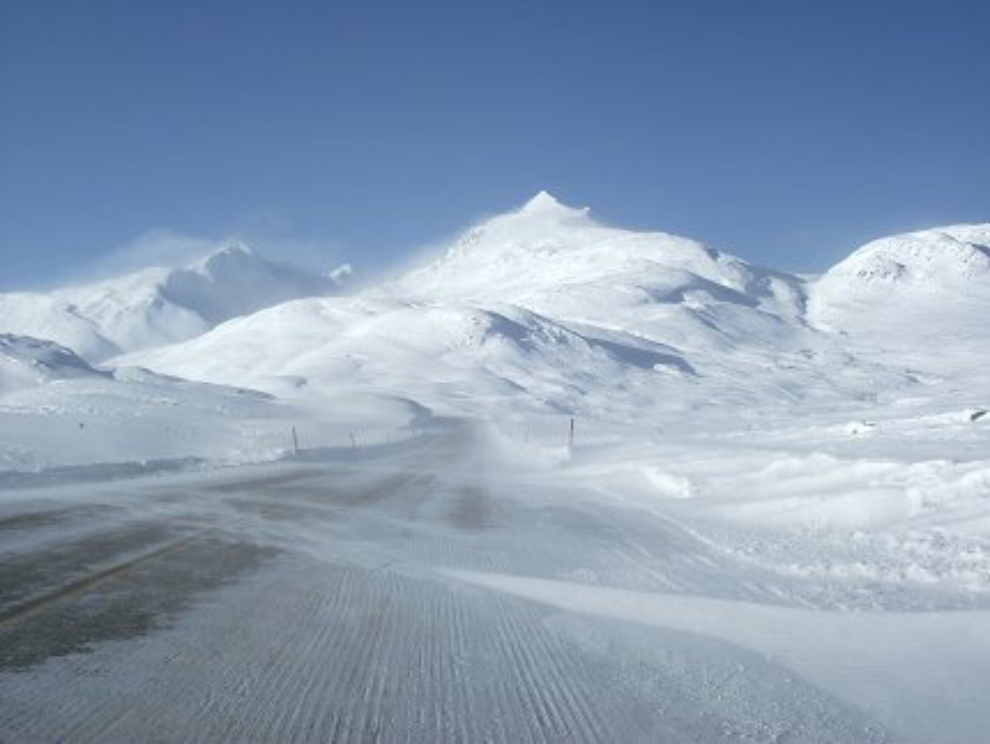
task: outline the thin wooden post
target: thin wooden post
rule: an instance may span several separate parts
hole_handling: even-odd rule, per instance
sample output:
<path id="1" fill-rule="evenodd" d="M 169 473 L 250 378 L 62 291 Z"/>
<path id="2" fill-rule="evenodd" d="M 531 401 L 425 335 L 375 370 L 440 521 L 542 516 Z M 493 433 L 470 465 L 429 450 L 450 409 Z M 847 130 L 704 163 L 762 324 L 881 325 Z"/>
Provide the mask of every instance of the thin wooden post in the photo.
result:
<path id="1" fill-rule="evenodd" d="M 299 447 L 297 434 L 296 427 L 292 425 L 292 430 L 293 450 L 294 454 L 298 455 L 299 451 Z"/>
<path id="2" fill-rule="evenodd" d="M 573 448 L 575 436 L 575 419 L 571 417 L 570 421 L 569 436 L 569 447 Z"/>

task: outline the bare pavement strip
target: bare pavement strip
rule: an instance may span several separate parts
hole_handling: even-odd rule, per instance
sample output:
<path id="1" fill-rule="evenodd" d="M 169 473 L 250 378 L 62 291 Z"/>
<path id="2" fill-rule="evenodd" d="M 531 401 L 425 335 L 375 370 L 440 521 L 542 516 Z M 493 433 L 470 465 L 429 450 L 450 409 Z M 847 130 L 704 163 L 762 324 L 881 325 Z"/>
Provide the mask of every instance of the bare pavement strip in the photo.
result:
<path id="1" fill-rule="evenodd" d="M 509 477 L 478 457 L 473 436 L 463 429 L 437 434 L 416 447 L 377 459 L 293 463 L 0 494 L 0 741 L 220 741 L 584 741 L 731 740 L 882 741 L 898 737 L 899 709 L 864 708 L 817 679 L 815 663 L 794 666 L 778 649 L 719 632 L 718 614 L 731 626 L 733 613 L 787 596 L 766 577 L 744 576 L 717 552 L 668 521 Z M 657 607 L 664 596 L 699 596 L 717 596 L 716 604 L 681 612 Z M 763 621 L 760 638 L 774 638 L 773 628 Z"/>

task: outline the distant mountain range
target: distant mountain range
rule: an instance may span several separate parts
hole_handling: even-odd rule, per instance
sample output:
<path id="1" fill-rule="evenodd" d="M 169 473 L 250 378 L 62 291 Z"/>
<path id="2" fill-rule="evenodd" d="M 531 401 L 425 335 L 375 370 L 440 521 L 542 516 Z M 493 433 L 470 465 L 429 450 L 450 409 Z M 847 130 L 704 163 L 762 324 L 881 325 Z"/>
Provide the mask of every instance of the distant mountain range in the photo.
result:
<path id="1" fill-rule="evenodd" d="M 542 192 L 519 209 L 470 227 L 434 262 L 361 292 L 340 296 L 341 276 L 321 276 L 260 258 L 242 246 L 231 246 L 181 269 L 149 269 L 116 280 L 44 294 L 0 295 L 0 331 L 57 341 L 91 363 L 139 366 L 189 379 L 256 388 L 279 395 L 314 396 L 351 390 L 403 396 L 440 410 L 460 411 L 502 405 L 632 419 L 664 406 L 861 395 L 875 388 L 893 389 L 913 384 L 915 359 L 879 357 L 886 344 L 902 349 L 928 334 L 951 333 L 982 343 L 988 336 L 983 319 L 990 313 L 990 225 L 953 226 L 885 238 L 868 244 L 822 276 L 811 280 L 760 267 L 682 237 L 624 230 L 599 224 L 586 209 L 573 209 Z"/>
<path id="2" fill-rule="evenodd" d="M 344 267 L 332 276 L 321 276 L 286 263 L 261 258 L 239 243 L 224 247 L 190 265 L 176 268 L 154 267 L 107 281 L 61 289 L 48 294 L 34 293 L 0 294 L 0 331 L 56 341 L 91 361 L 100 361 L 121 353 L 185 340 L 204 333 L 223 321 L 292 299 L 330 294 L 339 290 L 348 270 Z"/>

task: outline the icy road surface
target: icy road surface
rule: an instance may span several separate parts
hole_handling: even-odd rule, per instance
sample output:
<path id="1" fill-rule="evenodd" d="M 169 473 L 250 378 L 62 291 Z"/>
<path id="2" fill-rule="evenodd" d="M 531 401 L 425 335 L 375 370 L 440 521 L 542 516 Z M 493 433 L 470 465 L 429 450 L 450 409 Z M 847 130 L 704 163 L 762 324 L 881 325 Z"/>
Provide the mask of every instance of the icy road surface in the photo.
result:
<path id="1" fill-rule="evenodd" d="M 840 611 L 835 593 L 805 577 L 789 577 L 744 560 L 667 513 L 601 497 L 551 469 L 532 475 L 481 455 L 486 443 L 472 426 L 462 425 L 375 457 L 361 456 L 81 486 L 0 491 L 0 741 L 687 741 L 976 741 L 990 729 L 990 614 L 979 608 L 917 611 Z"/>

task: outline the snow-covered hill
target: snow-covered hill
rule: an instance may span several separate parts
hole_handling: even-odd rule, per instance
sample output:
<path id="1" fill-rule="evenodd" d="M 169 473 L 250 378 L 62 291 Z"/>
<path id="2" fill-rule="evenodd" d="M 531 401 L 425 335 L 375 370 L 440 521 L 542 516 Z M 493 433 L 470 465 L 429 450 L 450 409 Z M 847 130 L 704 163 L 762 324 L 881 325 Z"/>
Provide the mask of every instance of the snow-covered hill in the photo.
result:
<path id="1" fill-rule="evenodd" d="M 887 237 L 868 243 L 810 285 L 809 318 L 817 326 L 846 334 L 879 347 L 930 349 L 931 341 L 950 343 L 986 342 L 990 334 L 990 265 L 990 224 L 948 226 Z"/>
<path id="2" fill-rule="evenodd" d="M 16 293 L 0 295 L 0 331 L 53 340 L 68 347 L 89 361 L 100 361 L 119 353 L 185 340 L 205 332 L 220 322 L 295 298 L 328 294 L 338 290 L 342 275 L 322 276 L 305 271 L 286 263 L 267 260 L 254 254 L 246 246 L 236 244 L 224 248 L 190 265 L 178 268 L 151 268 L 108 281 L 61 289 L 50 294 Z"/>
<path id="3" fill-rule="evenodd" d="M 108 377 L 108 372 L 95 369 L 70 350 L 53 342 L 27 337 L 8 334 L 0 334 L 0 394 L 35 387 L 55 380 Z"/>

